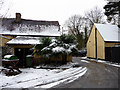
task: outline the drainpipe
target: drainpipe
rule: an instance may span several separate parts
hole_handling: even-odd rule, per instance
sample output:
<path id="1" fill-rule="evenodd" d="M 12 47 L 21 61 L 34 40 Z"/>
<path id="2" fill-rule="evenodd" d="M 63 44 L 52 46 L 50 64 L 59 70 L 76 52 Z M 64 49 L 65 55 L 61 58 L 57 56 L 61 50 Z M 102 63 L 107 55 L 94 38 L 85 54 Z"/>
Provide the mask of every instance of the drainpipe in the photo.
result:
<path id="1" fill-rule="evenodd" d="M 118 25 L 119 29 L 118 27 L 119 31 L 117 32 L 120 32 L 120 0 L 119 2 L 118 6 L 119 4 L 118 8 L 119 12 L 117 13 L 119 13 L 118 20 Z M 120 35 L 118 35 L 118 41 L 120 41 Z"/>
<path id="2" fill-rule="evenodd" d="M 0 66 L 2 66 L 2 35 L 0 35 L 0 44 L 1 42 L 0 49 Z"/>
<path id="3" fill-rule="evenodd" d="M 97 60 L 97 28 L 95 28 L 95 46 L 96 58 Z"/>
<path id="4" fill-rule="evenodd" d="M 118 26 L 120 30 L 120 0 L 119 3 L 118 6 L 119 4 L 118 9 L 118 14 L 119 12 L 118 21 Z"/>

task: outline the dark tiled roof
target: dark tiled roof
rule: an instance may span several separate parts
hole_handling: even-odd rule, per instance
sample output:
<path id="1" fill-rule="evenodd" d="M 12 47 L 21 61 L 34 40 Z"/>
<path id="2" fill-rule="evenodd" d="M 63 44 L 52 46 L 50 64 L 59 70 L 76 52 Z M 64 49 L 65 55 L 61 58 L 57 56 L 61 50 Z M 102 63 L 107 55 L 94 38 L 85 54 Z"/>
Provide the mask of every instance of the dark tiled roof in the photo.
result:
<path id="1" fill-rule="evenodd" d="M 58 21 L 49 21 L 35 20 L 21 19 L 21 20 L 20 22 L 16 22 L 16 19 L 14 18 L 3 18 L 5 19 L 0 19 L 0 21 L 2 21 L 0 29 L 0 33 L 6 35 L 31 35 L 35 36 L 33 35 L 37 36 L 35 35 L 42 36 L 40 35 L 45 36 L 60 36 L 60 26 Z"/>
<path id="2" fill-rule="evenodd" d="M 2 25 L 8 25 L 15 24 L 13 25 L 18 24 L 22 24 L 29 25 L 27 24 L 32 25 L 50 25 L 59 26 L 59 22 L 57 21 L 49 21 L 37 20 L 33 20 L 25 19 L 21 19 L 21 22 L 17 23 L 15 22 L 15 18 L 6 18 L 2 19 Z"/>

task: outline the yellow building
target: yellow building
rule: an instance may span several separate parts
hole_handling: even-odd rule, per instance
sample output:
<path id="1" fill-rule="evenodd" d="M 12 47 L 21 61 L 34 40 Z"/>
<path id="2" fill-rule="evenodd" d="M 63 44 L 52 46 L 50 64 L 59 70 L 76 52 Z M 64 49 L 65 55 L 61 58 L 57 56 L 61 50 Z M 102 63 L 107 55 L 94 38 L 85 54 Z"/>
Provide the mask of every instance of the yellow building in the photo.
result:
<path id="1" fill-rule="evenodd" d="M 14 50 L 13 49 L 13 48 L 7 46 L 9 45 L 6 45 L 8 41 L 12 40 L 14 37 L 12 36 L 8 36 L 0 34 L 0 44 L 1 52 L 0 50 L 2 58 L 5 54 L 12 54 Z"/>
<path id="2" fill-rule="evenodd" d="M 91 58 L 102 59 L 109 60 L 107 59 L 112 59 L 114 55 L 118 60 L 120 57 L 120 46 L 119 48 L 120 44 L 120 31 L 117 25 L 103 24 L 94 24 L 91 30 L 87 43 L 87 57 Z M 115 53 L 111 53 L 111 51 L 113 52 Z"/>
<path id="3" fill-rule="evenodd" d="M 11 36 L 0 35 L 0 39 L 1 43 L 0 41 L 0 47 L 5 47 L 6 43 L 14 38 Z"/>
<path id="4" fill-rule="evenodd" d="M 16 13 L 16 18 L 4 18 L 0 20 L 0 49 L 2 46 L 2 48 L 7 46 L 10 47 L 11 51 L 12 51 L 11 53 L 15 55 L 19 58 L 19 65 L 21 66 L 25 66 L 26 59 L 26 55 L 28 55 L 32 53 L 28 51 L 30 50 L 29 49 L 33 47 L 36 44 L 40 44 L 40 38 L 43 37 L 56 37 L 60 36 L 60 26 L 58 21 L 49 21 L 37 20 L 33 20 L 23 19 L 22 20 L 21 15 L 20 13 Z M 6 55 L 7 53 L 2 52 L 2 54 Z"/>

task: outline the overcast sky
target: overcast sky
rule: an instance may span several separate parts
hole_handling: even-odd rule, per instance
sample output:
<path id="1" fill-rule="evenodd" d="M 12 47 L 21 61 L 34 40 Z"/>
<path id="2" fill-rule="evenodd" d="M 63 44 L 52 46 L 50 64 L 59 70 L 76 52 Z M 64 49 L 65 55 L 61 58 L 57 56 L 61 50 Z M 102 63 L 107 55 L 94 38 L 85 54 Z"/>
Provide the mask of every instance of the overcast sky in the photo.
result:
<path id="1" fill-rule="evenodd" d="M 15 13 L 18 12 L 22 14 L 22 18 L 26 19 L 41 20 L 42 20 L 59 21 L 62 26 L 66 20 L 71 16 L 76 14 L 83 15 L 84 15 L 85 11 L 87 11 L 95 7 L 96 6 L 97 6 L 102 9 L 104 8 L 102 7 L 106 4 L 106 0 L 5 0 L 6 2 L 5 6 L 3 6 L 7 8 L 10 7 L 9 14 L 8 16 L 11 18 L 14 18 L 15 17 Z"/>

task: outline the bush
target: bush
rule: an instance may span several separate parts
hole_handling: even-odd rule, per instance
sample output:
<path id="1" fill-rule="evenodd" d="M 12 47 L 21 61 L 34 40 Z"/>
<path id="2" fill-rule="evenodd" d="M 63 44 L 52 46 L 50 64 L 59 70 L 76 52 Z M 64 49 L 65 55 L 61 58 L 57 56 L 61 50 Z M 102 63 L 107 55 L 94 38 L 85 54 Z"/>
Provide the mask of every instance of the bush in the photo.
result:
<path id="1" fill-rule="evenodd" d="M 40 42 L 42 44 L 37 44 L 35 47 L 36 51 L 33 53 L 37 55 L 42 55 L 42 53 L 45 53 L 43 49 L 43 52 L 41 52 L 42 49 L 50 45 L 52 41 L 51 42 L 51 38 L 47 37 L 43 38 L 40 40 Z"/>
<path id="2" fill-rule="evenodd" d="M 44 47 L 49 46 L 50 45 L 52 41 L 51 42 L 51 38 L 47 37 L 43 38 L 42 38 L 40 42 L 41 42 L 43 48 Z"/>
<path id="3" fill-rule="evenodd" d="M 67 56 L 73 54 L 71 53 L 76 53 L 77 49 L 76 46 L 76 42 L 73 36 L 71 35 L 60 35 L 62 36 L 55 38 L 57 39 L 52 40 L 49 38 L 42 38 L 41 42 L 40 40 L 41 44 L 35 46 L 36 52 L 34 52 L 38 55 L 41 55 L 43 57 L 44 61 L 50 61 L 50 58 L 54 56 L 55 59 L 55 57 L 58 58 L 60 56 L 62 56 L 62 60 L 63 58 L 62 62 L 67 62 Z"/>
<path id="4" fill-rule="evenodd" d="M 64 34 L 60 36 L 61 37 L 56 38 L 60 43 L 64 43 L 68 44 L 73 43 L 75 44 L 76 42 L 75 37 L 72 35 L 66 35 Z"/>

